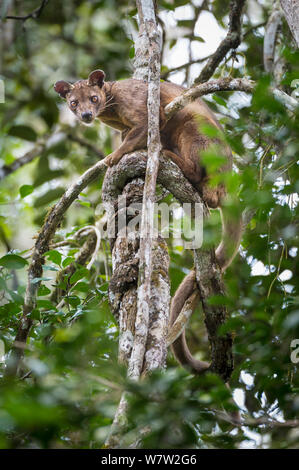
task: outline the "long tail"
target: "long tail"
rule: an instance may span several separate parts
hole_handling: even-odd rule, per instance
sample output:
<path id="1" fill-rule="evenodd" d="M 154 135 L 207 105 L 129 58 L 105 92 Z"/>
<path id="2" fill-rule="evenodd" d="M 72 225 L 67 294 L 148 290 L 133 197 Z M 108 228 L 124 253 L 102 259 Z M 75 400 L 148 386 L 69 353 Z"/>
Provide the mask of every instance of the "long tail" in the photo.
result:
<path id="1" fill-rule="evenodd" d="M 239 248 L 243 230 L 242 214 L 239 206 L 237 202 L 234 206 L 234 214 L 231 213 L 232 210 L 231 207 L 226 207 L 225 205 L 220 208 L 222 223 L 222 239 L 220 243 L 215 252 L 217 261 L 223 272 L 228 266 L 229 266 L 237 253 Z"/>
<path id="2" fill-rule="evenodd" d="M 232 261 L 238 250 L 242 234 L 242 218 L 240 212 L 232 218 L 230 211 L 225 207 L 221 207 L 222 225 L 222 239 L 220 244 L 216 250 L 216 258 L 221 269 L 225 270 Z M 182 366 L 189 368 L 194 374 L 201 374 L 209 368 L 208 362 L 199 361 L 192 356 L 187 344 L 184 330 L 180 336 L 172 345 L 172 350 L 175 357 Z M 170 311 L 170 327 L 174 324 L 188 298 L 191 296 L 196 289 L 195 280 L 195 272 L 193 269 L 184 279 L 178 288 L 172 300 Z M 193 312 L 196 306 L 195 304 Z"/>
<path id="3" fill-rule="evenodd" d="M 173 342 L 172 347 L 173 354 L 180 364 L 190 369 L 193 373 L 198 374 L 202 373 L 208 369 L 209 363 L 200 361 L 194 358 L 191 353 L 186 342 L 185 329 L 178 339 Z M 172 300 L 170 312 L 170 326 L 172 326 L 179 315 L 183 307 L 185 302 L 195 290 L 195 272 L 193 269 L 184 279 L 178 288 Z"/>

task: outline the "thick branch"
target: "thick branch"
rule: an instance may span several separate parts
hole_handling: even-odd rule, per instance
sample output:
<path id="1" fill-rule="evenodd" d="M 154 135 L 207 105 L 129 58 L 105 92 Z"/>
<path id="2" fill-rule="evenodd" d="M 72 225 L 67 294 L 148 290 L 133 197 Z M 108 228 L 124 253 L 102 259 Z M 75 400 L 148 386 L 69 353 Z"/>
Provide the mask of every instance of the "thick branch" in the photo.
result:
<path id="1" fill-rule="evenodd" d="M 148 0 L 137 0 L 138 14 L 140 27 L 147 36 L 149 60 L 148 67 L 148 99 L 147 103 L 148 111 L 148 138 L 147 142 L 148 152 L 147 167 L 144 187 L 141 226 L 140 233 L 139 268 L 137 312 L 135 326 L 135 333 L 132 351 L 129 363 L 128 376 L 135 380 L 138 379 L 142 371 L 148 333 L 150 307 L 151 303 L 152 254 L 152 242 L 154 218 L 154 209 L 156 182 L 159 164 L 159 157 L 161 149 L 159 123 L 160 95 L 160 36 L 156 21 L 154 3 Z"/>
<path id="2" fill-rule="evenodd" d="M 87 240 L 84 243 L 78 252 L 75 256 L 75 262 L 73 262 L 68 266 L 64 269 L 59 272 L 56 279 L 56 284 L 59 284 L 61 280 L 68 276 L 68 283 L 66 289 L 63 290 L 57 286 L 51 295 L 51 301 L 56 303 L 60 302 L 61 298 L 66 296 L 67 293 L 72 286 L 69 282 L 69 280 L 76 270 L 78 265 L 84 266 L 92 257 L 95 250 L 96 246 L 97 239 L 96 232 L 91 230 L 88 234 Z"/>
<path id="3" fill-rule="evenodd" d="M 291 111 L 294 112 L 298 109 L 299 104 L 298 100 L 290 96 L 286 93 L 277 88 L 270 88 L 270 90 L 273 94 L 274 97 L 283 105 Z"/>
<path id="4" fill-rule="evenodd" d="M 201 302 L 203 306 L 208 334 L 211 342 L 211 351 L 212 355 L 211 370 L 218 372 L 226 381 L 231 373 L 233 364 L 231 350 L 232 341 L 230 335 L 218 336 L 218 327 L 226 321 L 226 308 L 221 306 L 209 306 L 208 299 L 213 294 L 223 295 L 224 291 L 221 281 L 221 274 L 216 264 L 213 250 L 203 251 L 199 249 L 196 255 L 197 277 Z M 184 176 L 178 167 L 171 161 L 161 156 L 158 177 L 158 182 L 171 192 L 179 202 L 202 203 L 200 196 Z M 125 182 L 135 177 L 144 177 L 146 165 L 146 154 L 143 150 L 124 157 L 117 166 L 109 170 L 109 189 L 105 187 L 105 201 L 110 201 L 113 193 L 114 197 L 119 194 Z M 196 302 L 198 297 L 193 297 L 186 303 L 184 311 L 175 326 L 175 331 L 171 331 L 168 339 L 169 343 L 180 334 L 185 324 L 184 318 L 188 317 L 188 310 L 190 311 L 190 302 Z M 127 272 L 120 275 L 118 279 L 125 279 L 129 280 L 137 277 L 135 264 L 130 262 L 130 272 L 133 276 Z M 132 341 L 132 335 L 123 338 L 124 351 L 127 358 L 126 352 Z M 119 285 L 113 291 L 114 302 L 118 303 Z M 204 215 L 208 216 L 208 211 L 204 210 Z"/>
<path id="5" fill-rule="evenodd" d="M 196 278 L 205 317 L 204 319 L 208 335 L 211 351 L 211 363 L 209 369 L 221 376 L 226 383 L 228 381 L 233 370 L 232 337 L 230 333 L 226 333 L 224 336 L 219 335 L 219 328 L 225 323 L 227 316 L 227 310 L 225 305 L 209 305 L 209 298 L 215 295 L 224 297 L 225 293 L 223 283 L 221 277 L 221 271 L 217 264 L 214 250 L 201 250 L 195 250 L 195 258 Z"/>
<path id="6" fill-rule="evenodd" d="M 240 45 L 241 39 L 241 34 L 242 18 L 243 10 L 246 0 L 231 0 L 230 5 L 229 30 L 225 39 L 221 42 L 219 46 L 215 52 L 211 57 L 201 72 L 199 76 L 195 81 L 195 83 L 203 83 L 207 81 L 213 74 L 215 70 L 230 49 L 236 49 Z"/>
<path id="7" fill-rule="evenodd" d="M 299 0 L 280 0 L 281 5 L 287 22 L 298 47 L 299 47 Z"/>
<path id="8" fill-rule="evenodd" d="M 116 241 L 112 242 L 112 258 L 113 274 L 109 283 L 109 297 L 111 309 L 119 324 L 119 362 L 129 365 L 134 343 L 136 339 L 137 289 L 140 237 L 139 224 L 129 225 L 131 220 L 139 217 L 143 198 L 144 179 L 146 168 L 146 152 L 143 151 L 124 156 L 117 166 L 109 169 L 105 177 L 102 189 L 102 198 L 108 212 L 108 220 L 118 221 Z M 146 339 L 145 356 L 142 365 L 143 374 L 164 365 L 166 358 L 166 337 L 170 292 L 168 275 L 169 259 L 168 251 L 166 242 L 160 236 L 152 236 L 152 266 L 148 332 Z M 106 442 L 106 447 L 113 448 L 121 446 L 126 423 L 126 395 L 124 394 L 117 410 L 109 436 Z M 111 231 L 111 237 L 115 237 Z M 122 196 L 118 197 L 121 191 Z"/>
<path id="9" fill-rule="evenodd" d="M 17 372 L 19 364 L 23 356 L 23 348 L 19 347 L 20 343 L 26 346 L 26 342 L 32 325 L 32 321 L 30 314 L 35 307 L 36 303 L 36 295 L 40 282 L 36 282 L 36 279 L 42 277 L 42 267 L 44 260 L 44 254 L 49 248 L 49 244 L 54 235 L 56 230 L 62 219 L 65 213 L 72 203 L 79 195 L 82 190 L 89 184 L 105 172 L 107 168 L 104 161 L 100 161 L 86 171 L 76 182 L 72 184 L 64 194 L 58 203 L 51 209 L 39 234 L 34 247 L 31 264 L 29 265 L 27 287 L 24 300 L 23 313 L 18 330 L 15 341 L 18 347 L 15 346 L 12 350 L 7 367 L 7 373 L 14 376 Z"/>
<path id="10" fill-rule="evenodd" d="M 265 30 L 264 43 L 263 51 L 264 63 L 264 67 L 266 72 L 270 73 L 273 71 L 275 51 L 276 39 L 277 32 L 282 20 L 282 13 L 280 8 L 278 4 L 276 3 L 267 23 Z"/>
<path id="11" fill-rule="evenodd" d="M 136 297 L 136 288 L 138 273 L 138 255 L 139 237 L 138 233 L 119 235 L 114 245 L 112 255 L 113 275 L 109 285 L 109 297 L 112 311 L 118 319 L 120 329 L 119 356 L 120 362 L 129 363 L 135 334 Z M 150 317 L 146 346 L 146 351 L 143 369 L 144 373 L 164 365 L 166 354 L 166 336 L 169 302 L 168 261 L 167 246 L 163 239 L 159 238 L 157 240 L 153 239 L 153 267 L 151 281 L 151 300 L 149 309 Z M 127 207 L 130 207 L 131 201 L 138 201 L 138 193 L 141 198 L 143 182 L 139 177 L 144 178 L 146 167 L 146 151 L 139 151 L 123 157 L 117 166 L 110 168 L 106 175 L 102 190 L 103 201 L 112 209 L 116 206 L 112 203 L 122 191 L 125 185 L 125 191 Z M 171 161 L 161 157 L 158 176 L 158 181 L 183 202 L 200 202 L 200 197 L 193 187 L 185 178 L 177 166 Z M 121 439 L 125 429 L 127 405 L 125 395 L 123 395 L 105 446 L 112 448 L 119 447 Z M 113 213 L 108 214 L 108 220 L 112 219 Z"/>
<path id="12" fill-rule="evenodd" d="M 212 93 L 222 91 L 243 91 L 249 93 L 253 91 L 255 83 L 251 80 L 238 78 L 233 79 L 229 78 L 224 78 L 216 80 L 211 80 L 205 83 L 192 87 L 177 97 L 170 103 L 165 107 L 165 113 L 168 120 L 177 112 L 192 101 L 201 96 Z"/>
<path id="13" fill-rule="evenodd" d="M 147 156 L 146 151 L 140 150 L 125 156 L 121 159 L 117 166 L 112 167 L 109 171 L 109 188 L 105 188 L 105 201 L 108 202 L 114 199 L 113 195 L 120 195 L 126 183 L 135 178 L 144 178 L 146 166 Z M 202 203 L 202 200 L 199 194 L 188 180 L 184 176 L 182 172 L 175 163 L 168 158 L 165 158 L 162 153 L 160 157 L 159 171 L 158 173 L 157 182 L 162 185 L 178 199 L 181 204 L 186 203 Z"/>
<path id="14" fill-rule="evenodd" d="M 215 80 L 211 80 L 207 82 L 191 88 L 177 97 L 165 107 L 165 114 L 168 120 L 177 112 L 189 103 L 202 96 L 208 94 L 221 91 L 242 91 L 248 93 L 252 93 L 257 83 L 246 78 L 222 78 Z M 290 110 L 294 112 L 298 107 L 298 101 L 294 98 L 285 93 L 279 89 L 270 87 L 269 90 L 273 93 L 274 97 Z"/>

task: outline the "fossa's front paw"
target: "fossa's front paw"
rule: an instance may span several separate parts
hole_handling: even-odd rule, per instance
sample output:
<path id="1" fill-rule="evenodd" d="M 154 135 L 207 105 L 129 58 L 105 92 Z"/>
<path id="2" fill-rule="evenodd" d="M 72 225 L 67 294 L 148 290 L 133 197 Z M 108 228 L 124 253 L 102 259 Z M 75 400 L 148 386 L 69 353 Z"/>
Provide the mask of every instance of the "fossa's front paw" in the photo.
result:
<path id="1" fill-rule="evenodd" d="M 120 156 L 115 152 L 113 152 L 104 159 L 106 160 L 104 160 L 107 165 L 107 166 L 111 167 L 117 164 L 120 160 L 122 156 Z"/>

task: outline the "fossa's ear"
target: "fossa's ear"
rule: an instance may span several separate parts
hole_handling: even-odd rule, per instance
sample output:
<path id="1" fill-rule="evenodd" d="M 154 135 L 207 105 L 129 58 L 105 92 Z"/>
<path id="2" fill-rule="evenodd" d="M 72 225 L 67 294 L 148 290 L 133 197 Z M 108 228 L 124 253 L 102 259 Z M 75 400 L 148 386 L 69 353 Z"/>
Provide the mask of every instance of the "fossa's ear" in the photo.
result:
<path id="1" fill-rule="evenodd" d="M 73 85 L 65 81 L 61 80 L 61 81 L 56 82 L 54 86 L 55 91 L 63 98 L 66 98 L 67 92 L 68 94 L 73 86 Z"/>
<path id="2" fill-rule="evenodd" d="M 90 73 L 88 79 L 88 85 L 93 86 L 97 85 L 98 86 L 101 88 L 102 87 L 104 83 L 105 75 L 104 71 L 100 70 L 95 70 Z"/>

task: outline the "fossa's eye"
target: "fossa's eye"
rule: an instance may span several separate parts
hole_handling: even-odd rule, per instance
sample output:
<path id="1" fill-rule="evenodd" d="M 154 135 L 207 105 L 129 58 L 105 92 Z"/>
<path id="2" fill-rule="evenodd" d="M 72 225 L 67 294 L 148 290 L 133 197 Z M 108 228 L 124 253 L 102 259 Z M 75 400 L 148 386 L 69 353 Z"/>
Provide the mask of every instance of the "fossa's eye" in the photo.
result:
<path id="1" fill-rule="evenodd" d="M 98 101 L 98 97 L 95 95 L 90 98 L 90 99 L 92 103 L 97 103 Z"/>
<path id="2" fill-rule="evenodd" d="M 76 101 L 71 101 L 70 104 L 71 108 L 74 109 L 77 107 L 78 102 Z"/>

